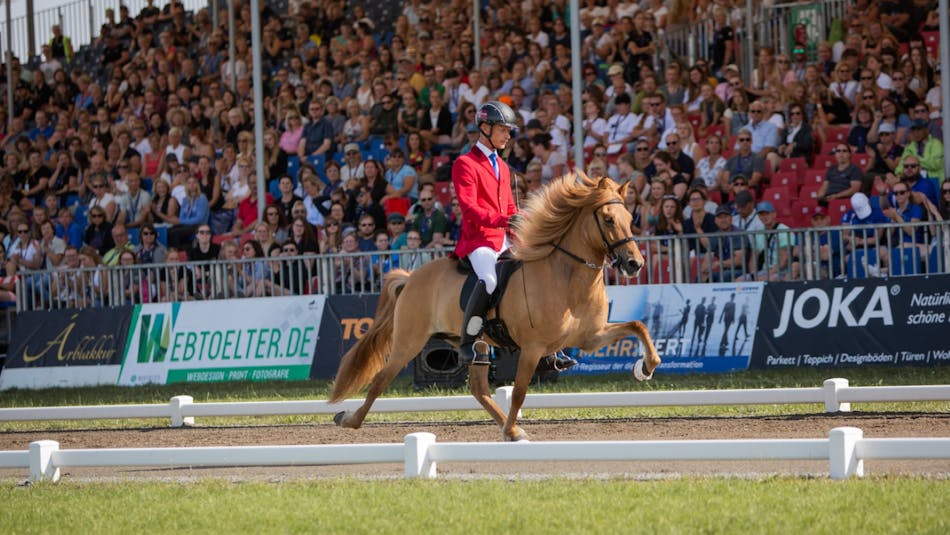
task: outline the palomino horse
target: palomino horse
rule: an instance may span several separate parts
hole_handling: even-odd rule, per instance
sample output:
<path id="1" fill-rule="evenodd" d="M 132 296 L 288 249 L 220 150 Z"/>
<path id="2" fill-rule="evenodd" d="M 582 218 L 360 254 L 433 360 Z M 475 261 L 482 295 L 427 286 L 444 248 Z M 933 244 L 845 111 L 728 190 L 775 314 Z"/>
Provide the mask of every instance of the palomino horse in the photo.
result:
<path id="1" fill-rule="evenodd" d="M 496 312 L 521 350 L 508 417 L 492 400 L 488 379 L 488 365 L 470 366 L 470 390 L 502 429 L 505 441 L 526 440 L 527 434 L 517 426 L 517 417 L 539 359 L 563 347 L 578 347 L 590 352 L 634 333 L 642 344 L 644 357 L 636 362 L 634 373 L 639 380 L 649 379 L 661 361 L 645 325 L 639 321 L 608 323 L 608 302 L 603 272 L 606 258 L 626 277 L 636 277 L 644 261 L 631 233 L 631 216 L 623 202 L 627 184 L 619 186 L 607 177 L 595 181 L 580 173 L 555 179 L 528 200 L 520 218 L 515 219 L 513 255 L 524 262 L 521 273 L 514 274 Z M 372 380 L 364 403 L 354 412 L 341 412 L 333 419 L 342 427 L 359 428 L 375 400 L 394 378 L 423 348 L 433 334 L 458 341 L 463 315 L 458 299 L 465 277 L 456 270 L 456 260 L 444 258 L 426 264 L 411 274 L 397 269 L 386 276 L 372 328 L 343 356 L 329 402 L 338 402 L 350 396 Z"/>

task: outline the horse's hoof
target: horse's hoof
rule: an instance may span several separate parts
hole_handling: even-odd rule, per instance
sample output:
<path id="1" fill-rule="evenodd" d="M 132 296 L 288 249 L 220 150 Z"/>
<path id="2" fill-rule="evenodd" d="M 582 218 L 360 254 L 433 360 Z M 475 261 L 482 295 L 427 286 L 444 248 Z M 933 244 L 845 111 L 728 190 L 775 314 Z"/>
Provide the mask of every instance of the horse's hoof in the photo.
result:
<path id="1" fill-rule="evenodd" d="M 519 429 L 514 435 L 509 435 L 503 432 L 503 437 L 504 441 L 509 442 L 530 442 L 528 434 L 523 430 Z"/>
<path id="2" fill-rule="evenodd" d="M 345 416 L 345 411 L 340 411 L 334 415 L 333 420 L 336 425 L 342 427 L 343 425 L 343 420 Z"/>
<path id="3" fill-rule="evenodd" d="M 633 373 L 635 378 L 639 381 L 646 381 L 652 379 L 653 373 L 651 372 L 648 376 L 644 372 L 644 362 L 642 358 L 639 358 L 636 362 L 633 369 Z"/>

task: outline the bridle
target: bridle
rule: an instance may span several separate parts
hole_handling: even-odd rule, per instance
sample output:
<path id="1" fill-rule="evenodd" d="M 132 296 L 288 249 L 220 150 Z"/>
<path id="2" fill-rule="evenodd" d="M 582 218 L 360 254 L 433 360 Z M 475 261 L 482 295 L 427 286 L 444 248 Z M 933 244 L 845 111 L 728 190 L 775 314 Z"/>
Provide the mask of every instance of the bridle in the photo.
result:
<path id="1" fill-rule="evenodd" d="M 606 255 L 612 267 L 616 268 L 621 260 L 615 255 L 615 249 L 635 240 L 634 235 L 617 240 L 613 242 L 609 242 L 603 227 L 599 213 L 599 209 L 610 204 L 623 204 L 623 200 L 613 199 L 596 206 L 593 211 L 593 215 L 600 235 L 607 250 Z M 572 259 L 594 270 L 603 270 L 607 264 L 606 262 L 600 265 L 595 264 L 567 250 L 561 246 L 559 242 L 550 244 L 557 250 L 560 251 Z"/>

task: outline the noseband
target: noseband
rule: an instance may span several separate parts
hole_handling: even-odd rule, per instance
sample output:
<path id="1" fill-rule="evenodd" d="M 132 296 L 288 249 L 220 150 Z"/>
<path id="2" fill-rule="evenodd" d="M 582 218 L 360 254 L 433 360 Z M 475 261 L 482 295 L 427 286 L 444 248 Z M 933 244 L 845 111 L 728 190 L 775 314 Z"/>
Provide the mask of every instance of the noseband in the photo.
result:
<path id="1" fill-rule="evenodd" d="M 611 204 L 624 204 L 620 199 L 614 199 L 597 206 L 594 209 L 593 214 L 596 224 L 604 245 L 607 250 L 606 256 L 611 260 L 610 266 L 617 267 L 620 261 L 615 254 L 615 249 L 635 240 L 635 236 L 631 236 L 617 240 L 613 242 L 609 242 L 605 232 L 598 212 L 601 207 Z M 562 252 L 570 258 L 594 270 L 603 270 L 607 263 L 597 265 L 563 248 L 557 243 L 550 244 L 556 249 Z"/>

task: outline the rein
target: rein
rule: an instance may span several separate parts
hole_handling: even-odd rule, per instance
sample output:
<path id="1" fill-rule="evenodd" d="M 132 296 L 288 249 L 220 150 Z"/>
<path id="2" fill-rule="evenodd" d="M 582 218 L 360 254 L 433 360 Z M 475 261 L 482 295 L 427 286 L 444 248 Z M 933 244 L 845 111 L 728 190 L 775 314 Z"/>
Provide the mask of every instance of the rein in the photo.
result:
<path id="1" fill-rule="evenodd" d="M 595 207 L 593 213 L 596 224 L 604 245 L 607 249 L 606 256 L 611 259 L 611 265 L 616 267 L 618 260 L 614 254 L 615 249 L 618 247 L 635 240 L 635 237 L 631 236 L 613 242 L 609 242 L 603 228 L 598 212 L 599 208 L 611 204 L 623 204 L 623 200 L 615 199 L 606 202 Z M 607 265 L 606 261 L 599 265 L 593 263 L 561 247 L 559 242 L 550 244 L 552 247 L 585 266 L 594 270 L 603 270 Z"/>

